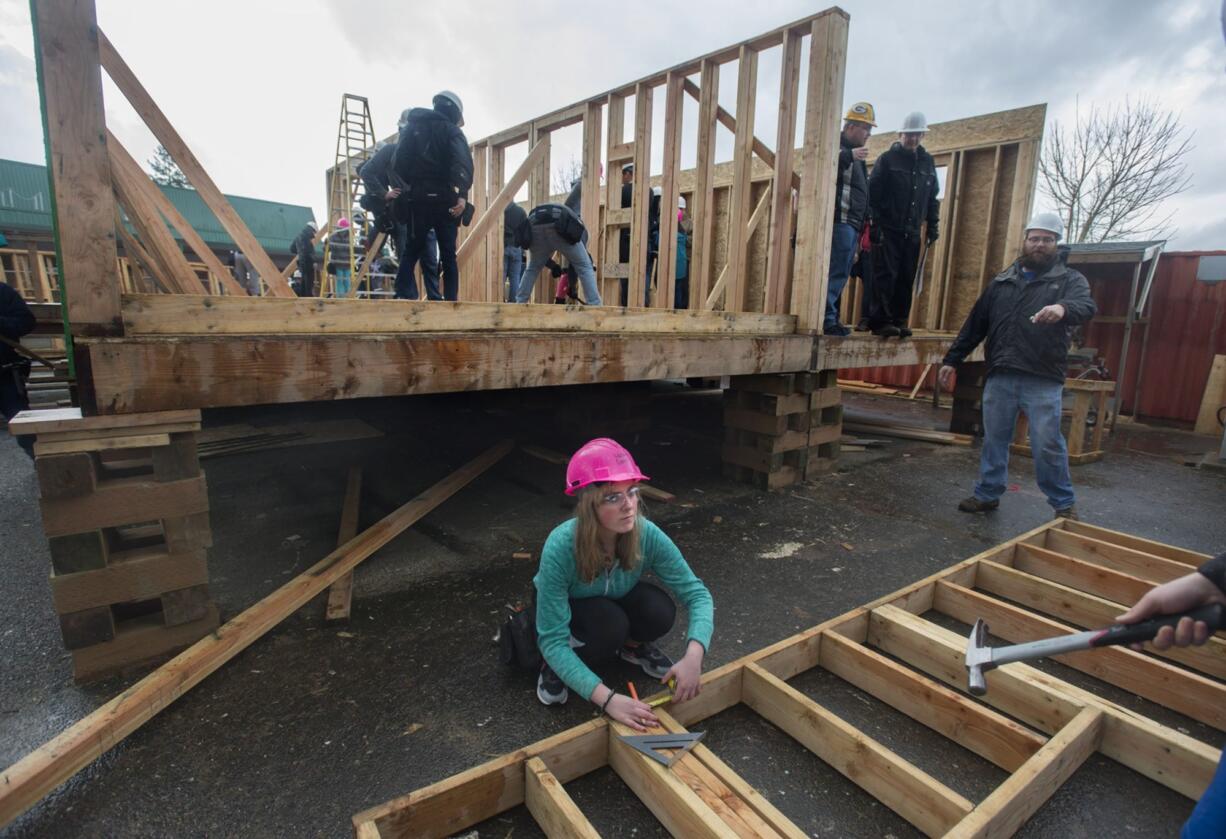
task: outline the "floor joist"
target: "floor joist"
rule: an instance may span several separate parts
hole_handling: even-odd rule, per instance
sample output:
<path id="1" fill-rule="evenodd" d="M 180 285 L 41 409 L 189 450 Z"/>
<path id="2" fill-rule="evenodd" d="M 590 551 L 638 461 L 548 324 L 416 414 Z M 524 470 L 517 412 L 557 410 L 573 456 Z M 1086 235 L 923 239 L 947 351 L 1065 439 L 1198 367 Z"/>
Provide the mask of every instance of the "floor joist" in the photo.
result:
<path id="1" fill-rule="evenodd" d="M 1221 755 L 1217 749 L 1028 665 L 1011 663 L 990 673 L 988 694 L 980 700 L 966 695 L 965 638 L 921 616 L 933 610 L 966 622 L 972 613 L 986 613 L 999 624 L 1001 637 L 1020 630 L 1058 634 L 1068 627 L 975 589 L 980 573 L 986 583 L 1003 573 L 1016 573 L 1014 558 L 1033 556 L 1030 546 L 1074 543 L 1061 537 L 1085 535 L 1084 526 L 1057 520 L 887 596 L 705 674 L 702 694 L 689 702 L 660 709 L 665 731 L 678 732 L 737 704 L 746 704 L 928 835 L 1001 836 L 1013 834 L 1096 751 L 1192 799 L 1204 791 Z M 440 836 L 462 830 L 526 801 L 525 790 L 542 781 L 534 756 L 549 754 L 557 762 L 548 769 L 564 781 L 609 764 L 673 835 L 792 836 L 800 830 L 701 743 L 668 770 L 618 741 L 619 726 L 596 720 L 353 817 L 357 836 Z M 819 666 L 1008 771 L 1010 777 L 976 804 L 847 723 L 785 680 Z M 1213 678 L 1145 655 L 1115 648 L 1111 666 L 1099 665 L 1086 671 L 1130 688 L 1160 674 L 1169 691 L 1151 691 L 1149 698 L 1175 710 L 1191 711 L 1194 704 L 1215 705 L 1223 684 Z M 1109 546 L 1169 560 L 1176 550 L 1097 528 L 1093 537 Z M 539 820 L 551 836 L 564 811 L 563 825 L 586 825 L 586 816 L 568 810 L 559 795 L 552 795 Z M 571 764 L 564 756 L 569 744 L 589 743 Z M 607 739 L 603 755 L 590 744 L 598 732 Z M 472 795 L 487 787 L 503 792 L 497 799 Z M 1177 701 L 1181 688 L 1195 701 Z M 1122 554 L 1134 568 L 1136 556 Z"/>

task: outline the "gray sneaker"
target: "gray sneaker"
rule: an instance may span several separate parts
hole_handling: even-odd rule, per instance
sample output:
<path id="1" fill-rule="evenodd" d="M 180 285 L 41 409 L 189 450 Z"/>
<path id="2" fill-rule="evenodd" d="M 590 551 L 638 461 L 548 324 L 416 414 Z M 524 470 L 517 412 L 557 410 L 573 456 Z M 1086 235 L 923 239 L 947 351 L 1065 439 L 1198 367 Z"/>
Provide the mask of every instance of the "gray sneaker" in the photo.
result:
<path id="1" fill-rule="evenodd" d="M 545 705 L 559 705 L 564 704 L 568 701 L 569 693 L 565 684 L 548 665 L 543 665 L 539 676 L 536 690 L 539 701 Z"/>
<path id="2" fill-rule="evenodd" d="M 666 675 L 673 665 L 673 661 L 660 651 L 653 643 L 642 643 L 635 646 L 624 646 L 619 654 L 624 661 L 639 666 L 645 674 L 656 679 L 661 679 Z"/>

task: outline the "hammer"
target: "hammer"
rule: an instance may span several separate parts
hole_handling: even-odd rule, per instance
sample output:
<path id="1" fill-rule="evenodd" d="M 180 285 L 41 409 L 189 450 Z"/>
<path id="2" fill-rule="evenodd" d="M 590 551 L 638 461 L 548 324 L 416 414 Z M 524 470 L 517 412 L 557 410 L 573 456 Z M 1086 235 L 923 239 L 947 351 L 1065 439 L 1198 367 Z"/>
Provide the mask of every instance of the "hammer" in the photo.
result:
<path id="1" fill-rule="evenodd" d="M 1215 602 L 1184 613 L 1163 616 L 1133 624 L 1117 624 L 1104 629 L 1086 631 L 1048 639 L 996 648 L 988 647 L 985 642 L 989 627 L 981 618 L 977 620 L 968 638 L 966 658 L 969 692 L 982 697 L 987 691 L 984 673 L 1004 664 L 1108 646 L 1136 643 L 1152 640 L 1161 628 L 1168 626 L 1175 627 L 1183 617 L 1206 623 L 1211 632 L 1226 627 L 1226 606 Z"/>

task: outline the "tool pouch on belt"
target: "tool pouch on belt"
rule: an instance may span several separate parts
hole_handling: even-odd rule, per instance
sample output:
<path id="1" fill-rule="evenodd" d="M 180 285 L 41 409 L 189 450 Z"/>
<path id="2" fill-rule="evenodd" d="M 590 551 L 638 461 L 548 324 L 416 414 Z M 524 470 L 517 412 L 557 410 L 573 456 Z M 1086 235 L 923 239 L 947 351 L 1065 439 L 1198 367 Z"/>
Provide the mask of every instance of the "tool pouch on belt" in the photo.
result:
<path id="1" fill-rule="evenodd" d="M 537 207 L 529 214 L 529 218 L 533 224 L 542 225 L 552 223 L 559 236 L 569 244 L 577 244 L 582 240 L 586 232 L 582 220 L 573 211 L 563 205 L 545 204 Z"/>
<path id="2" fill-rule="evenodd" d="M 535 625 L 535 606 L 519 607 L 507 617 L 501 627 L 498 638 L 499 656 L 503 663 L 536 672 L 541 668 L 542 660 L 537 644 Z"/>

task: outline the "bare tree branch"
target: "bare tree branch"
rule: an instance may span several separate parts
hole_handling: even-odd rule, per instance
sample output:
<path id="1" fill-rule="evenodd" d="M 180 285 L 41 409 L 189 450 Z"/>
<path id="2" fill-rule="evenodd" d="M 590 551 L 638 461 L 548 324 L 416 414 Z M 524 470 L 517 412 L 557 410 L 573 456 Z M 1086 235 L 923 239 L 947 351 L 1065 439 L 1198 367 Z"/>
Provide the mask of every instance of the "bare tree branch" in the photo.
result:
<path id="1" fill-rule="evenodd" d="M 1182 130 L 1177 115 L 1146 101 L 1134 104 L 1126 100 L 1123 106 L 1101 110 L 1093 106 L 1083 120 L 1079 107 L 1071 130 L 1053 121 L 1039 165 L 1044 191 L 1051 199 L 1065 223 L 1067 242 L 1096 242 L 1137 238 L 1158 238 L 1171 235 L 1174 212 L 1162 213 L 1162 202 L 1189 189 L 1191 178 L 1184 159 L 1191 150 L 1192 133 Z"/>

